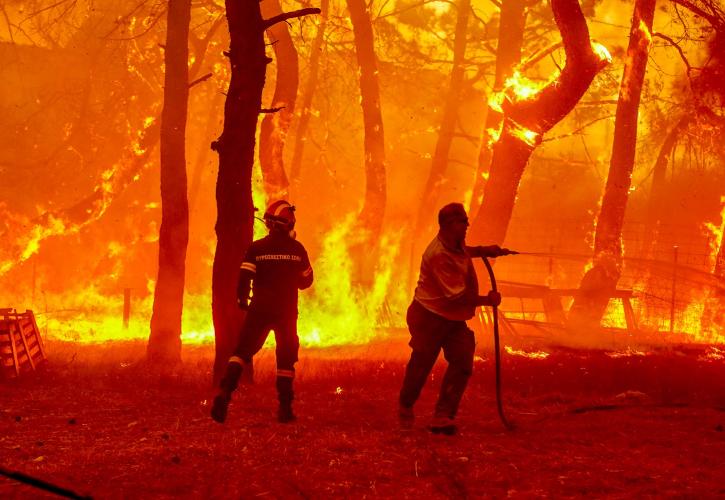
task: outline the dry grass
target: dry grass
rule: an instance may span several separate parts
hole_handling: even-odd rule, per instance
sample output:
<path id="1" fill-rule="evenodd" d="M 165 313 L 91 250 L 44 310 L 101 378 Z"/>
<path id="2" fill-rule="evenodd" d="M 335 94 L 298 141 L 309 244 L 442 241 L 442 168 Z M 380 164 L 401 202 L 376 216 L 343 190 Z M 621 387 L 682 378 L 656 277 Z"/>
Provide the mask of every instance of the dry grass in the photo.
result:
<path id="1" fill-rule="evenodd" d="M 506 356 L 504 369 L 507 412 L 518 425 L 514 432 L 505 432 L 496 418 L 490 355 L 483 353 L 461 407 L 459 436 L 432 436 L 425 429 L 444 366 L 438 365 L 417 408 L 419 419 L 412 431 L 399 430 L 394 410 L 406 354 L 405 343 L 303 352 L 298 369 L 296 409 L 300 419 L 292 426 L 274 422 L 273 352 L 264 350 L 257 362 L 256 385 L 243 387 L 232 404 L 226 425 L 217 425 L 208 418 L 211 347 L 186 348 L 184 365 L 174 376 L 161 379 L 149 373 L 140 362 L 145 347 L 139 343 L 80 346 L 72 344 L 50 344 L 51 363 L 45 372 L 0 386 L 0 466 L 27 473 L 99 498 L 165 498 L 332 497 L 460 498 L 488 496 L 593 496 L 621 497 L 664 496 L 711 497 L 725 494 L 722 472 L 725 468 L 725 361 L 704 359 L 702 349 L 670 350 L 651 355 L 612 358 L 601 352 L 565 351 L 541 360 Z M 38 495 L 30 488 L 0 477 L 0 498 L 26 498 Z"/>

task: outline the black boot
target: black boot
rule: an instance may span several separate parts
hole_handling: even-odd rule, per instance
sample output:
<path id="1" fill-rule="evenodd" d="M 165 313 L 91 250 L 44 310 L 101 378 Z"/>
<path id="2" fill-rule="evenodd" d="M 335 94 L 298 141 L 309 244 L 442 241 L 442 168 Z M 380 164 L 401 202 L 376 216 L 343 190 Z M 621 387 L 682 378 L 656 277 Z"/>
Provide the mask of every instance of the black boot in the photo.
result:
<path id="1" fill-rule="evenodd" d="M 276 382 L 278 393 L 279 404 L 278 413 L 278 421 L 281 423 L 288 423 L 296 420 L 292 407 L 292 402 L 294 398 L 293 387 L 293 377 L 278 376 Z"/>
<path id="2" fill-rule="evenodd" d="M 230 361 L 227 367 L 225 374 L 220 383 L 220 388 L 218 393 L 214 399 L 211 411 L 211 418 L 218 423 L 224 423 L 226 419 L 228 408 L 233 391 L 237 388 L 238 382 L 242 372 L 242 365 L 235 361 Z"/>

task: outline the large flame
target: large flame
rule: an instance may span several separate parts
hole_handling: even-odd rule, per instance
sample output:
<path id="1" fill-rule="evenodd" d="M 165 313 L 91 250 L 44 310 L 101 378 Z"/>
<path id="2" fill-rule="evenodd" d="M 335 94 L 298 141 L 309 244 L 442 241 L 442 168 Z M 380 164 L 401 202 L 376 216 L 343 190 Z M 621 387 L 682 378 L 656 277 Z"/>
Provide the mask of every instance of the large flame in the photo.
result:
<path id="1" fill-rule="evenodd" d="M 316 279 L 313 287 L 300 293 L 299 333 L 301 344 L 307 346 L 324 346 L 367 343 L 383 334 L 382 323 L 380 313 L 384 310 L 398 311 L 405 307 L 405 291 L 391 286 L 393 263 L 399 250 L 400 236 L 384 236 L 380 243 L 380 259 L 370 287 L 364 287 L 353 280 L 353 259 L 349 249 L 356 239 L 355 215 L 351 214 L 324 237 L 321 254 L 313 263 Z M 37 311 L 40 325 L 51 339 L 91 343 L 118 340 L 147 339 L 149 332 L 148 319 L 152 312 L 154 282 L 150 279 L 141 298 L 131 297 L 131 316 L 126 329 L 123 324 L 122 315 L 124 303 L 122 289 L 112 296 L 93 286 L 57 297 L 49 297 L 44 310 Z M 187 344 L 211 343 L 214 339 L 209 294 L 187 294 L 184 300 L 184 311 L 182 323 L 182 343 Z"/>

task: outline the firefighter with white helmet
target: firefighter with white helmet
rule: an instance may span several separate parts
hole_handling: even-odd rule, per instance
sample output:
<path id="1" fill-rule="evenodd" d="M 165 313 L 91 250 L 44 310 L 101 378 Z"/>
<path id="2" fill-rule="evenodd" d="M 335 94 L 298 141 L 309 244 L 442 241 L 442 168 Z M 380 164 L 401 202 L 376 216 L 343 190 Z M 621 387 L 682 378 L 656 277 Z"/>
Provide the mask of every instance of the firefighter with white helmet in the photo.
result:
<path id="1" fill-rule="evenodd" d="M 278 421 L 289 422 L 296 419 L 292 409 L 293 393 L 294 365 L 298 358 L 299 340 L 297 334 L 298 290 L 309 288 L 313 281 L 313 271 L 306 251 L 303 245 L 295 239 L 294 227 L 296 220 L 293 206 L 285 200 L 272 202 L 264 213 L 264 222 L 270 232 L 267 236 L 252 243 L 248 249 L 241 265 L 237 294 L 240 308 L 248 310 L 235 353 L 230 358 L 212 407 L 211 415 L 214 420 L 221 423 L 225 421 L 230 400 L 245 367 L 251 367 L 252 357 L 261 349 L 271 329 L 275 332 L 277 372 L 276 384 L 279 401 Z M 253 294 L 250 302 L 250 288 Z"/>

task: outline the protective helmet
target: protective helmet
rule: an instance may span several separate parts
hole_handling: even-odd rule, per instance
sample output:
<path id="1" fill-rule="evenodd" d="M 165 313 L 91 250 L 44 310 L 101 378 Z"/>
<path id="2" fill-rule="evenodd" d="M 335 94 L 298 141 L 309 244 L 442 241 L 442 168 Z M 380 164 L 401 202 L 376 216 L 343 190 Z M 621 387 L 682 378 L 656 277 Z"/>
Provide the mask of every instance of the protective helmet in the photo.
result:
<path id="1" fill-rule="evenodd" d="M 296 220 L 294 213 L 295 207 L 285 200 L 279 200 L 270 204 L 267 208 L 263 216 L 265 224 L 269 230 L 281 230 L 291 232 L 294 228 Z"/>

